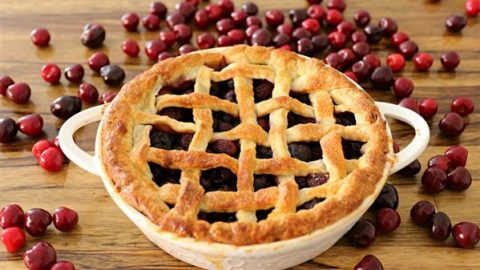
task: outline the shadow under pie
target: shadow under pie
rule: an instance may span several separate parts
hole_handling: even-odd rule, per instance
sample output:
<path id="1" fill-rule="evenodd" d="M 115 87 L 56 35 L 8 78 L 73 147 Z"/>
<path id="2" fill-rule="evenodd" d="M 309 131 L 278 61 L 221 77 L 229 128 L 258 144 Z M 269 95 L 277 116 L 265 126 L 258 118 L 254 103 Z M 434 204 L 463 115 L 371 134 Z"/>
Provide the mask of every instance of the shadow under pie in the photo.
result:
<path id="1" fill-rule="evenodd" d="M 201 172 L 200 181 L 201 186 L 204 188 L 205 192 L 218 191 L 237 191 L 237 176 L 233 172 L 226 168 L 223 167 L 213 168 L 214 169 L 205 170 Z"/>

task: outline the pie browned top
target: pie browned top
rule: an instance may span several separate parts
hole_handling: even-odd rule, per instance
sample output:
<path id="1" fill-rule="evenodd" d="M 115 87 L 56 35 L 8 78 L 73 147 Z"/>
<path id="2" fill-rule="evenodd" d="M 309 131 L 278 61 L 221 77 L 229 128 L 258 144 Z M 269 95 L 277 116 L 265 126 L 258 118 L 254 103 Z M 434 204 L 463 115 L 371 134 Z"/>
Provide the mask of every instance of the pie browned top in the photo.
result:
<path id="1" fill-rule="evenodd" d="M 101 157 L 108 175 L 122 198 L 145 215 L 162 230 L 201 240 L 240 245 L 246 245 L 283 240 L 301 236 L 334 223 L 356 210 L 365 198 L 375 193 L 377 184 L 385 180 L 386 173 L 394 160 L 391 140 L 387 134 L 386 123 L 371 98 L 337 71 L 318 60 L 303 57 L 291 52 L 271 48 L 239 46 L 197 52 L 162 61 L 127 83 L 105 112 L 101 127 Z"/>

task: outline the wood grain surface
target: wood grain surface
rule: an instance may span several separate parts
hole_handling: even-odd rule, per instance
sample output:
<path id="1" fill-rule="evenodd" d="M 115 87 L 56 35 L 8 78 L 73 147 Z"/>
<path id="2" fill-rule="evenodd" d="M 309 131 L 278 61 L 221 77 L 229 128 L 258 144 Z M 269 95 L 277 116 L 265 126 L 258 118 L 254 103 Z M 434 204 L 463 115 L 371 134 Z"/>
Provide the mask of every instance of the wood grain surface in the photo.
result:
<path id="1" fill-rule="evenodd" d="M 345 15 L 350 21 L 355 10 L 368 9 L 373 16 L 373 22 L 386 15 L 396 19 L 402 31 L 406 31 L 419 45 L 422 51 L 430 52 L 436 60 L 429 73 L 417 73 L 409 61 L 403 74 L 413 79 L 416 86 L 414 98 L 435 97 L 439 103 L 439 113 L 431 122 L 431 144 L 420 158 L 423 168 L 430 156 L 443 153 L 448 146 L 460 144 L 468 148 L 470 155 L 467 166 L 474 178 L 471 188 L 465 192 L 445 192 L 432 196 L 421 191 L 420 176 L 409 178 L 393 176 L 388 180 L 396 186 L 400 195 L 399 212 L 403 221 L 400 228 L 390 235 L 379 235 L 374 245 L 365 249 L 353 248 L 343 239 L 322 255 L 293 269 L 351 269 L 365 254 L 374 254 L 380 258 L 386 269 L 480 269 L 480 246 L 467 250 L 455 247 L 452 239 L 442 242 L 431 241 L 425 229 L 413 225 L 409 218 L 409 210 L 416 201 L 425 199 L 433 202 L 439 211 L 447 212 L 453 223 L 468 221 L 480 224 L 480 110 L 467 117 L 468 127 L 459 139 L 448 139 L 439 134 L 438 121 L 448 110 L 453 98 L 460 95 L 470 96 L 480 107 L 480 24 L 477 18 L 469 18 L 468 25 L 460 35 L 445 32 L 444 19 L 452 13 L 463 13 L 463 0 L 442 1 L 437 5 L 421 0 L 401 0 L 389 1 L 367 0 L 349 0 Z M 44 63 L 55 62 L 62 68 L 74 63 L 82 63 L 87 71 L 84 81 L 94 83 L 101 93 L 110 89 L 87 68 L 86 60 L 94 51 L 80 45 L 79 36 L 83 25 L 89 22 L 99 22 L 107 28 L 107 40 L 100 50 L 108 53 L 111 62 L 122 65 L 126 69 L 127 80 L 151 66 L 142 51 L 140 58 L 127 58 L 120 49 L 121 42 L 127 38 L 139 39 L 142 48 L 145 41 L 156 37 L 158 32 L 147 32 L 141 27 L 138 33 L 126 33 L 120 25 L 119 18 L 129 10 L 142 15 L 147 12 L 149 1 L 82 0 L 78 1 L 4 1 L 0 2 L 0 73 L 10 75 L 17 82 L 27 82 L 32 88 L 31 103 L 19 106 L 0 97 L 1 115 L 17 119 L 26 113 L 39 112 L 45 120 L 43 137 L 53 139 L 62 123 L 49 113 L 49 103 L 58 95 L 75 95 L 79 85 L 69 84 L 63 77 L 60 85 L 49 86 L 40 78 L 40 68 Z M 59 206 L 67 206 L 76 209 L 80 215 L 80 226 L 71 233 L 60 233 L 51 226 L 46 235 L 39 238 L 29 237 L 25 250 L 39 240 L 47 240 L 55 246 L 59 258 L 73 261 L 79 269 L 191 269 L 192 267 L 168 255 L 151 243 L 116 207 L 105 191 L 99 178 L 86 172 L 72 163 L 66 164 L 59 173 L 47 173 L 39 167 L 29 151 L 36 140 L 19 134 L 14 142 L 0 145 L 0 204 L 19 203 L 26 209 L 39 207 L 52 211 Z M 454 74 L 442 71 L 439 59 L 441 53 L 452 49 L 460 53 L 463 62 Z M 266 9 L 279 8 L 286 12 L 290 9 L 304 7 L 307 1 L 277 0 L 258 0 L 262 15 Z M 30 42 L 29 33 L 34 27 L 46 27 L 52 35 L 51 46 L 39 50 Z M 0 269 L 24 269 L 21 253 L 10 254 L 1 246 Z M 76 133 L 76 140 L 85 149 L 92 151 L 96 125 L 91 125 Z M 401 123 L 390 121 L 395 140 L 405 146 L 412 137 L 412 130 Z M 376 100 L 398 102 L 389 91 L 378 91 L 366 88 Z M 390 50 L 385 40 L 372 49 L 384 58 Z M 171 11 L 177 1 L 164 0 Z M 235 1 L 238 7 L 243 1 Z"/>

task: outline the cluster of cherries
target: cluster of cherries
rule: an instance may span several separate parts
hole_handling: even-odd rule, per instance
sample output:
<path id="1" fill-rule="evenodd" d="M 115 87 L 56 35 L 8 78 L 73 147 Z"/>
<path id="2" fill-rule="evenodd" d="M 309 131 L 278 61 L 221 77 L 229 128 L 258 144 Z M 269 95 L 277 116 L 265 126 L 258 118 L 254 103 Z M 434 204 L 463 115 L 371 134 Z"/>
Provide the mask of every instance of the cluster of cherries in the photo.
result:
<path id="1" fill-rule="evenodd" d="M 9 253 L 14 253 L 20 250 L 26 244 L 26 235 L 23 229 L 29 234 L 34 237 L 38 237 L 44 234 L 51 223 L 61 232 L 68 232 L 74 229 L 78 222 L 78 215 L 76 211 L 66 207 L 60 207 L 54 210 L 53 216 L 46 210 L 39 208 L 33 208 L 24 213 L 23 209 L 17 204 L 10 204 L 2 208 L 0 215 L 0 226 L 3 230 L 1 233 L 1 240 Z M 28 269 L 37 270 L 75 270 L 74 264 L 68 261 L 57 261 L 56 252 L 52 245 L 44 241 L 40 241 L 35 244 L 28 250 L 24 253 L 23 258 L 24 262 Z"/>

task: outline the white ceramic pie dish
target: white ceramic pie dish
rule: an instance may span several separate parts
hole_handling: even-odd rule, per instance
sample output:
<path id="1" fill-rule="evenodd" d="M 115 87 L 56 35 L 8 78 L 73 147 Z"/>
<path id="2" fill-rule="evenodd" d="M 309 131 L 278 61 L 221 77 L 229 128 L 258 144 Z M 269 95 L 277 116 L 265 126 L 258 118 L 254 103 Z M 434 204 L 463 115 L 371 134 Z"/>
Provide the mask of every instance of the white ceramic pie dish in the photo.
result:
<path id="1" fill-rule="evenodd" d="M 193 238 L 183 238 L 167 232 L 162 231 L 144 215 L 131 206 L 116 192 L 112 181 L 107 174 L 103 163 L 99 157 L 102 142 L 98 133 L 102 127 L 101 119 L 104 106 L 93 107 L 75 115 L 64 123 L 59 133 L 59 140 L 62 150 L 70 160 L 89 172 L 101 177 L 107 191 L 117 205 L 152 242 L 171 255 L 187 263 L 206 269 L 283 269 L 297 265 L 314 258 L 334 245 L 355 223 L 368 209 L 382 189 L 388 175 L 396 172 L 409 164 L 419 156 L 427 146 L 429 141 L 429 128 L 424 119 L 413 111 L 397 105 L 380 102 L 376 103 L 383 115 L 402 121 L 412 126 L 415 131 L 415 137 L 410 144 L 397 154 L 397 161 L 391 169 L 386 165 L 383 179 L 377 183 L 375 193 L 365 199 L 363 203 L 353 212 L 348 216 L 331 225 L 300 237 L 292 239 L 270 243 L 245 246 L 238 246 L 200 241 Z M 95 144 L 95 155 L 92 156 L 80 149 L 73 140 L 73 133 L 84 125 L 100 121 Z M 392 140 L 390 130 L 387 124 L 389 140 Z"/>

